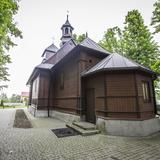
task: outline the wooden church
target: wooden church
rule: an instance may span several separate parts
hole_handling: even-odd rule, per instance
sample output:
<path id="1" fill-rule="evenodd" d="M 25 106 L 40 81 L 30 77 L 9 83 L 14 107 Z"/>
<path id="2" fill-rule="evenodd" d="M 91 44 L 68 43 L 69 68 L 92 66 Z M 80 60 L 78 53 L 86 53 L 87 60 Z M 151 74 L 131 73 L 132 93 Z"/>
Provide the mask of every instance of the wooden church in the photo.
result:
<path id="1" fill-rule="evenodd" d="M 29 110 L 35 117 L 49 116 L 58 118 L 67 122 L 78 121 L 84 121 L 94 123 L 99 127 L 107 132 L 107 133 L 115 135 L 147 135 L 157 131 L 160 129 L 160 124 L 159 119 L 155 118 L 156 112 L 156 107 L 154 87 L 153 83 L 156 78 L 156 74 L 151 70 L 123 56 L 116 53 L 111 54 L 98 45 L 96 42 L 87 37 L 81 43 L 77 44 L 72 37 L 73 28 L 70 23 L 67 15 L 67 21 L 61 26 L 62 33 L 60 49 L 53 44 L 44 50 L 42 55 L 43 59 L 42 63 L 35 67 L 26 84 L 30 86 L 29 103 Z"/>

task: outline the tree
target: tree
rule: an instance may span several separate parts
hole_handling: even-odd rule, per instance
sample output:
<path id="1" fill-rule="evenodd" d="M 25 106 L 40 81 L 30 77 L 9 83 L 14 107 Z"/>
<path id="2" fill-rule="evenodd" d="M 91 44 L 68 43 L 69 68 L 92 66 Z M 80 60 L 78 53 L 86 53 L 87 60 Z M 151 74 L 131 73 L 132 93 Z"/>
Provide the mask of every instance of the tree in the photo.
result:
<path id="1" fill-rule="evenodd" d="M 116 26 L 116 27 L 111 28 L 107 29 L 107 30 L 104 35 L 103 39 L 99 42 L 100 45 L 108 51 L 112 53 L 114 53 L 112 52 L 121 53 L 121 46 L 120 48 L 121 44 L 121 38 L 122 34 L 120 28 Z"/>
<path id="2" fill-rule="evenodd" d="M 128 12 L 128 13 L 125 19 L 125 27 L 124 27 L 122 43 L 124 47 L 123 48 L 123 52 L 125 55 L 138 62 L 153 69 L 156 69 L 152 67 L 156 62 L 159 56 L 159 49 L 157 44 L 153 39 L 153 37 L 147 26 L 145 26 L 144 21 L 141 15 L 138 11 L 139 10 L 135 10 Z"/>
<path id="3" fill-rule="evenodd" d="M 87 36 L 85 34 L 79 35 L 73 34 L 73 38 L 77 43 L 81 43 Z"/>
<path id="4" fill-rule="evenodd" d="M 14 21 L 13 16 L 17 13 L 18 9 L 18 5 L 16 0 L 1 0 L 0 3 L 0 81 L 7 81 L 8 79 L 8 69 L 6 66 L 7 63 L 11 63 L 10 55 L 7 54 L 7 50 L 8 52 L 11 46 L 12 47 L 16 45 L 12 40 L 12 37 L 18 37 L 22 38 L 22 34 L 20 30 L 16 27 L 16 23 Z"/>
<path id="5" fill-rule="evenodd" d="M 6 94 L 7 93 L 3 93 L 0 95 L 0 99 L 4 101 L 4 102 L 8 102 L 8 98 Z"/>
<path id="6" fill-rule="evenodd" d="M 159 0 L 154 4 L 154 8 L 153 15 L 151 21 L 151 25 L 154 26 L 155 30 L 154 34 L 155 33 L 159 33 L 160 31 L 160 0 Z"/>
<path id="7" fill-rule="evenodd" d="M 117 27 L 111 28 L 108 29 L 103 38 L 100 42 L 99 42 L 101 46 L 107 49 L 108 51 L 113 52 L 117 52 L 122 54 L 134 60 L 135 61 L 148 67 L 155 71 L 155 72 L 160 73 L 160 54 L 159 47 L 155 41 L 154 42 L 153 37 L 147 26 L 145 26 L 144 21 L 141 15 L 138 10 L 133 10 L 128 12 L 127 16 L 125 18 L 124 26 L 123 30 L 122 30 Z M 157 94 L 160 98 L 160 91 L 158 83 L 158 79 L 155 83 Z"/>
<path id="8" fill-rule="evenodd" d="M 138 62 L 139 63 L 144 65 L 160 73 L 160 69 L 158 65 L 160 63 L 159 58 L 159 49 L 157 44 L 153 39 L 153 37 L 147 26 L 145 26 L 144 21 L 141 15 L 138 10 L 132 10 L 131 12 L 130 10 L 125 18 L 124 26 L 125 25 L 123 30 L 122 30 L 117 27 L 112 28 L 108 29 L 104 36 L 104 38 L 100 41 L 100 45 L 105 48 L 112 52 L 118 52 Z M 109 47 L 107 46 L 109 43 Z"/>
<path id="9" fill-rule="evenodd" d="M 16 94 L 12 94 L 11 99 L 10 97 L 10 102 L 14 103 L 18 103 L 21 102 L 21 96 Z"/>

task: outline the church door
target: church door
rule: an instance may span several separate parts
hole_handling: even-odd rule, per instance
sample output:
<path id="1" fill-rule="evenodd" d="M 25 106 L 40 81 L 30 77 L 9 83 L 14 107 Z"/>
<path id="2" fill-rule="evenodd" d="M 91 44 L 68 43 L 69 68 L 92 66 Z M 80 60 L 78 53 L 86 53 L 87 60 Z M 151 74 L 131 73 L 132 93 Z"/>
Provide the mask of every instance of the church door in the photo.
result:
<path id="1" fill-rule="evenodd" d="M 88 122 L 95 123 L 95 90 L 93 89 L 87 89 L 86 92 L 86 121 Z"/>

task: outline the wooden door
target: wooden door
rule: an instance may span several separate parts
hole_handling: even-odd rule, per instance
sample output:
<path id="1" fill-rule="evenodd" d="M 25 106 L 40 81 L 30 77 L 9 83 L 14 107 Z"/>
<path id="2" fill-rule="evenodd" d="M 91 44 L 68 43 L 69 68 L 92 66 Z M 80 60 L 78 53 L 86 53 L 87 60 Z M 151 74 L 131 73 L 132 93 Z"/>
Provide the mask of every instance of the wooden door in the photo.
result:
<path id="1" fill-rule="evenodd" d="M 94 89 L 87 89 L 86 92 L 86 121 L 88 122 L 95 123 L 95 93 Z"/>

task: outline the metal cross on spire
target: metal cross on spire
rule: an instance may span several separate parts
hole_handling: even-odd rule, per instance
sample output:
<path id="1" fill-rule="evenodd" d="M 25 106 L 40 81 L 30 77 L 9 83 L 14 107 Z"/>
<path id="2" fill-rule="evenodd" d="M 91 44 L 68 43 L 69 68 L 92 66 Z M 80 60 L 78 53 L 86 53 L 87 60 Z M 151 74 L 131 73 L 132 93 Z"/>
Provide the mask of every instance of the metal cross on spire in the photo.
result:
<path id="1" fill-rule="evenodd" d="M 54 44 L 55 39 L 54 35 L 52 38 L 51 36 L 52 42 Z"/>
<path id="2" fill-rule="evenodd" d="M 67 9 L 67 20 L 68 22 L 69 11 Z"/>

